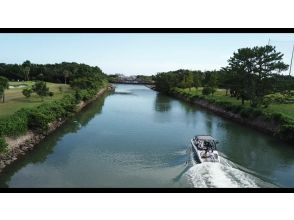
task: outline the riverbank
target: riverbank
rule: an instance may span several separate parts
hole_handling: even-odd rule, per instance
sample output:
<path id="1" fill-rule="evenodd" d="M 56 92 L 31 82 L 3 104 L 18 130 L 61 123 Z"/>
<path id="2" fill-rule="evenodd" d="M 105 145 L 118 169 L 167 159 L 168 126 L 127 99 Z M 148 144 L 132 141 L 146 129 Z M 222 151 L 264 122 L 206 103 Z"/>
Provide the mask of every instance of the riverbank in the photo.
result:
<path id="1" fill-rule="evenodd" d="M 231 120 L 250 127 L 260 131 L 276 137 L 293 145 L 294 143 L 294 126 L 290 118 L 280 113 L 274 112 L 275 113 L 270 113 L 265 110 L 250 107 L 239 104 L 228 102 L 230 101 L 219 100 L 215 97 L 211 96 L 193 95 L 188 91 L 181 89 L 174 89 L 168 94 L 171 96 L 189 103 L 195 105 L 199 106 L 215 113 L 220 116 Z"/>
<path id="2" fill-rule="evenodd" d="M 31 150 L 42 140 L 47 136 L 53 132 L 65 122 L 67 118 L 60 118 L 53 122 L 49 123 L 48 128 L 45 132 L 38 132 L 29 130 L 25 134 L 14 137 L 5 137 L 6 142 L 8 145 L 6 152 L 0 154 L 0 173 L 6 168 L 24 155 Z M 108 86 L 102 89 L 91 99 L 86 101 L 82 101 L 76 105 L 75 112 L 79 112 L 80 111 L 89 104 L 98 98 L 103 94 L 108 91 L 110 91 L 114 89 L 112 85 L 108 85 Z"/>

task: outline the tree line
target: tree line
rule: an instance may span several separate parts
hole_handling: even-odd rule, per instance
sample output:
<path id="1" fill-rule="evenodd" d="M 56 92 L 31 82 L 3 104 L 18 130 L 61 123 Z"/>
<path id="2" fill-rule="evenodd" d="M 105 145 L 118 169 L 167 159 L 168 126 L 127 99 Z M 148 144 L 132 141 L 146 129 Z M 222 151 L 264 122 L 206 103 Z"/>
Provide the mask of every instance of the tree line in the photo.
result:
<path id="1" fill-rule="evenodd" d="M 100 68 L 96 66 L 94 67 L 85 64 L 71 63 L 63 62 L 59 64 L 33 64 L 27 60 L 22 65 L 14 64 L 8 64 L 0 63 L 0 97 L 4 103 L 5 99 L 5 90 L 9 88 L 9 81 L 36 81 L 35 85 L 31 88 L 27 88 L 23 90 L 23 95 L 29 98 L 34 91 L 36 93 L 43 99 L 44 96 L 51 96 L 54 94 L 50 92 L 45 82 L 60 83 L 70 84 L 70 85 L 76 92 L 76 94 L 78 90 L 87 90 L 87 93 L 93 94 L 102 84 L 107 78 Z"/>
<path id="2" fill-rule="evenodd" d="M 29 81 L 29 80 L 33 81 L 40 80 L 55 83 L 64 83 L 66 84 L 76 78 L 91 74 L 104 75 L 102 71 L 99 67 L 95 66 L 93 67 L 85 64 L 81 64 L 73 62 L 65 62 L 53 64 L 36 64 L 32 63 L 28 60 L 20 64 L 10 64 L 0 63 L 0 76 L 6 77 L 10 81 Z"/>
<path id="3" fill-rule="evenodd" d="M 166 93 L 170 93 L 171 89 L 176 87 L 180 88 L 203 87 L 202 91 L 203 95 L 213 95 L 218 87 L 226 90 L 226 94 L 236 98 L 243 104 L 247 100 L 249 101 L 252 107 L 262 106 L 268 106 L 268 102 L 267 95 L 274 93 L 279 92 L 285 95 L 293 95 L 290 90 L 294 90 L 294 77 L 287 75 L 282 75 L 281 73 L 289 68 L 289 66 L 283 62 L 283 53 L 276 51 L 275 47 L 270 45 L 251 47 L 238 49 L 229 59 L 227 65 L 219 70 L 209 71 L 201 71 L 181 70 L 159 73 L 153 77 L 155 84 L 155 88 L 159 91 Z"/>

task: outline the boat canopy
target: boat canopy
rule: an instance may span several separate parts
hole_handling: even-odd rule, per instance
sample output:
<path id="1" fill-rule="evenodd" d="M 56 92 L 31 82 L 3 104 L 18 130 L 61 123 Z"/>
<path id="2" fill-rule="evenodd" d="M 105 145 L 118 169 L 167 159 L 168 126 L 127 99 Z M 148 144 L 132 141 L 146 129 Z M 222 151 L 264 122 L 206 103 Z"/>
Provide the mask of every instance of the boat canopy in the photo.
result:
<path id="1" fill-rule="evenodd" d="M 207 135 L 197 135 L 196 138 L 198 138 L 200 140 L 205 140 L 210 141 L 208 140 L 215 141 L 217 140 L 211 136 Z"/>

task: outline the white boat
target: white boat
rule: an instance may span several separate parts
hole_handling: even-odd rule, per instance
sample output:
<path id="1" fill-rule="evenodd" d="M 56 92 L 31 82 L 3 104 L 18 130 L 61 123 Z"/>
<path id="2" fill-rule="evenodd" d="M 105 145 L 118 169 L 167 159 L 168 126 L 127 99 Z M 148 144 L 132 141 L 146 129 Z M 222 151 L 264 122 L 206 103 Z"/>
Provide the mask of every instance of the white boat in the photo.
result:
<path id="1" fill-rule="evenodd" d="M 216 144 L 219 142 L 211 136 L 207 135 L 198 135 L 191 139 L 192 149 L 194 153 L 196 161 L 199 163 L 208 162 L 220 162 L 218 151 L 216 149 Z"/>

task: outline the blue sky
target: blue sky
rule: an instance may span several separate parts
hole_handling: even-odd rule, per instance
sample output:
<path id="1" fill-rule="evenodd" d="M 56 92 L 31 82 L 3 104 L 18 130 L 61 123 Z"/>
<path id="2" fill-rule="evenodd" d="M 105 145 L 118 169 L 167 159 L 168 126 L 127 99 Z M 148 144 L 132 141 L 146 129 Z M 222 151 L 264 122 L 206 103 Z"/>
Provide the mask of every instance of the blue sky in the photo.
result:
<path id="1" fill-rule="evenodd" d="M 122 73 L 128 75 L 140 74 L 149 75 L 155 74 L 159 72 L 179 69 L 208 70 L 218 69 L 226 65 L 228 59 L 237 48 L 246 47 L 250 47 L 260 45 L 267 45 L 269 38 L 271 44 L 277 46 L 277 49 L 285 54 L 283 62 L 290 63 L 292 46 L 294 43 L 294 34 L 0 34 L 0 62 L 11 63 L 21 63 L 27 59 L 34 63 L 56 63 L 65 61 L 83 63 L 100 67 L 107 74 Z"/>

